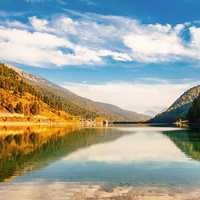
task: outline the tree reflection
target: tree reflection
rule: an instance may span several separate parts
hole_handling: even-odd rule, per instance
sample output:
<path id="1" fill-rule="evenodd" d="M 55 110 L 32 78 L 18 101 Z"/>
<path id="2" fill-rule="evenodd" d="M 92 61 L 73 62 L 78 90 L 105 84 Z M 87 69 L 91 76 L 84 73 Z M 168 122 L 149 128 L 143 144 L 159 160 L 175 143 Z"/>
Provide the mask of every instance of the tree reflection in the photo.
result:
<path id="1" fill-rule="evenodd" d="M 185 130 L 165 132 L 163 133 L 165 134 L 175 143 L 177 147 L 189 157 L 192 159 L 200 161 L 200 131 L 197 129 L 188 129 L 190 130 Z"/>
<path id="2" fill-rule="evenodd" d="M 6 128 L 0 130 L 0 182 L 5 181 L 11 179 L 28 171 L 44 167 L 50 163 L 55 161 L 67 155 L 76 150 L 93 144 L 107 142 L 116 139 L 126 133 L 126 132 L 123 133 L 120 131 L 109 130 L 109 135 L 106 129 L 79 129 L 75 127 L 61 128 L 29 128 L 24 128 L 22 127 L 15 130 Z"/>

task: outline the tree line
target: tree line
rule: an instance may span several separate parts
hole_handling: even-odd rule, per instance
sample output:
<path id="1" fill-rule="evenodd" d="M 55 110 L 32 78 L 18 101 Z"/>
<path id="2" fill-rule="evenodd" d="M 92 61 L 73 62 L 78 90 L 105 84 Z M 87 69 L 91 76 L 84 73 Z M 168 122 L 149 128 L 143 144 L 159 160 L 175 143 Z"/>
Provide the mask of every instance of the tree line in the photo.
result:
<path id="1" fill-rule="evenodd" d="M 22 102 L 19 102 L 15 105 L 17 106 L 12 106 L 14 105 L 9 103 L 5 108 L 11 113 L 16 113 L 28 115 L 38 115 L 40 112 L 40 106 L 38 102 L 34 102 L 30 104 L 27 104 L 23 105 Z"/>

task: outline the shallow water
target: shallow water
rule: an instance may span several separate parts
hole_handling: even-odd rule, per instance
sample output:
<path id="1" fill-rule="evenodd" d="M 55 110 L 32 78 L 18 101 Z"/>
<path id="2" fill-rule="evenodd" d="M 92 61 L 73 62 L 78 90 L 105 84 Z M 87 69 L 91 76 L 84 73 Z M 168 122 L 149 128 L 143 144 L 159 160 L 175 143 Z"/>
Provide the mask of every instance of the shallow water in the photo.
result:
<path id="1" fill-rule="evenodd" d="M 41 194 L 45 192 L 41 188 L 45 188 L 53 186 L 59 186 L 64 192 L 66 188 L 78 188 L 84 185 L 88 187 L 91 186 L 92 190 L 100 186 L 107 189 L 121 187 L 139 187 L 147 188 L 151 187 L 172 189 L 177 188 L 191 189 L 200 188 L 200 132 L 197 130 L 193 130 L 170 127 L 120 127 L 91 129 L 63 128 L 36 128 L 32 129 L 23 127 L 14 129 L 4 128 L 0 128 L 0 182 L 0 199 L 11 199 L 15 197 L 4 196 L 11 191 L 23 192 L 27 188 L 28 193 L 32 195 L 37 191 L 36 197 L 30 199 L 42 199 Z M 58 190 L 53 187 L 55 191 L 59 194 Z M 59 200 L 63 194 L 60 193 Z M 65 194 L 63 198 L 67 198 Z"/>

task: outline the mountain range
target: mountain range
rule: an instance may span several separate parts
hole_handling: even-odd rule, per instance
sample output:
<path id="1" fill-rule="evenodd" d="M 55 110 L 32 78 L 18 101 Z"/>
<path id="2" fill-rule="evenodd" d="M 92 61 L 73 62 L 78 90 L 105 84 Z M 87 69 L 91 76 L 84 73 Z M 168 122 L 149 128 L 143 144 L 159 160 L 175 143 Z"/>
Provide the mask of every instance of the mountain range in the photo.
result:
<path id="1" fill-rule="evenodd" d="M 15 113 L 27 115 L 38 115 L 55 118 L 59 118 L 61 117 L 65 119 L 71 117 L 78 116 L 87 119 L 93 119 L 97 117 L 102 117 L 112 121 L 130 121 L 137 122 L 148 121 L 152 123 L 173 123 L 180 119 L 188 119 L 191 121 L 197 121 L 200 117 L 199 113 L 200 111 L 200 85 L 191 88 L 185 92 L 165 111 L 156 115 L 151 120 L 149 116 L 131 111 L 125 110 L 115 105 L 89 100 L 91 99 L 84 98 L 74 93 L 43 78 L 26 72 L 14 66 L 6 64 L 0 64 L 0 115 L 7 113 Z"/>
<path id="2" fill-rule="evenodd" d="M 56 113 L 52 110 L 60 110 L 74 116 L 80 116 L 86 118 L 93 118 L 99 116 L 104 117 L 110 120 L 117 121 L 145 121 L 151 118 L 146 115 L 126 110 L 114 105 L 93 101 L 89 99 L 80 96 L 74 93 L 67 89 L 61 87 L 41 77 L 25 72 L 19 68 L 11 65 L 5 64 L 0 64 L 0 77 L 2 81 L 0 94 L 6 91 L 8 96 L 10 95 L 10 99 L 12 99 L 14 95 L 23 96 L 19 94 L 23 87 L 23 95 L 28 96 L 32 96 L 31 99 L 35 101 L 40 101 L 40 107 L 45 106 L 47 110 L 49 109 L 52 113 Z M 0 111 L 6 112 L 10 112 L 7 105 L 1 105 Z M 11 108 L 14 103 L 16 107 L 16 102 L 12 102 L 8 103 L 11 104 Z M 3 88 L 4 84 L 8 84 L 10 86 Z M 14 109 L 10 109 L 14 112 L 17 111 Z M 15 90 L 19 91 L 16 93 L 13 91 Z M 23 101 L 18 98 L 17 102 L 18 101 Z M 28 100 L 26 97 L 26 103 Z M 15 101 L 18 97 L 16 96 Z M 6 82 L 5 77 L 7 77 Z M 12 85 L 15 84 L 15 87 Z"/>

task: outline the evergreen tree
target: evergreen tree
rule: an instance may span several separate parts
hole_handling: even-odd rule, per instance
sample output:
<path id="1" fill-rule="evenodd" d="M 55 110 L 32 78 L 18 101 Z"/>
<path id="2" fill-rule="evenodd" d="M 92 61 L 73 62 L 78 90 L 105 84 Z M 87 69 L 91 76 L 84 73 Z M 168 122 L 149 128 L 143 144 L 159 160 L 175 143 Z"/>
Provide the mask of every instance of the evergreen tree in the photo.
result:
<path id="1" fill-rule="evenodd" d="M 17 103 L 15 108 L 15 112 L 18 113 L 22 114 L 23 112 L 23 106 L 21 102 L 20 102 L 18 103 Z"/>
<path id="2" fill-rule="evenodd" d="M 200 122 L 200 96 L 194 100 L 190 109 L 187 115 L 188 120 L 191 122 Z"/>
<path id="3" fill-rule="evenodd" d="M 40 112 L 40 107 L 38 103 L 36 102 L 34 102 L 30 107 L 30 113 L 33 115 L 38 115 Z"/>
<path id="4" fill-rule="evenodd" d="M 9 112 L 13 113 L 14 112 L 14 108 L 12 104 L 8 104 L 7 109 Z"/>

